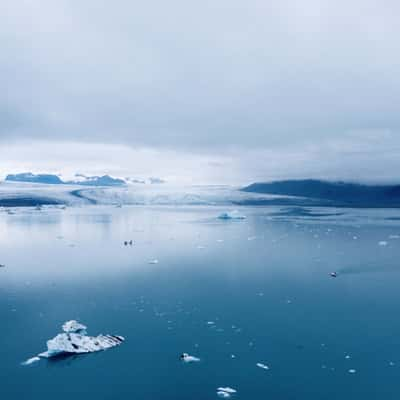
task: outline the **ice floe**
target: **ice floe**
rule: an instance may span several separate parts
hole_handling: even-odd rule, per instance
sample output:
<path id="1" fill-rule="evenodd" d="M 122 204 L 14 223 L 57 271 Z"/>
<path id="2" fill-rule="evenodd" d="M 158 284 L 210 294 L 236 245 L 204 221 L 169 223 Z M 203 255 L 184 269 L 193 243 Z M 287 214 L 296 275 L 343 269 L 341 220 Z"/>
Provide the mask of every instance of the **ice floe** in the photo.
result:
<path id="1" fill-rule="evenodd" d="M 188 363 L 200 362 L 200 358 L 193 356 L 192 356 L 187 353 L 183 353 L 180 357 L 180 358 L 183 362 Z"/>
<path id="2" fill-rule="evenodd" d="M 269 367 L 266 365 L 262 363 L 257 363 L 256 366 L 262 369 L 269 370 Z"/>
<path id="3" fill-rule="evenodd" d="M 83 354 L 105 350 L 120 345 L 125 340 L 122 336 L 110 335 L 87 336 L 86 331 L 87 327 L 74 320 L 72 320 L 64 323 L 62 327 L 64 333 L 60 333 L 54 338 L 47 341 L 47 351 L 41 353 L 36 356 L 29 359 L 22 364 L 27 365 L 39 360 L 37 358 L 49 358 L 65 354 Z"/>
<path id="4" fill-rule="evenodd" d="M 38 361 L 40 361 L 40 358 L 37 356 L 30 358 L 23 362 L 22 361 L 22 365 L 26 366 L 29 365 L 30 365 Z"/>
<path id="5" fill-rule="evenodd" d="M 229 387 L 221 387 L 217 388 L 217 396 L 223 398 L 230 398 L 233 394 L 237 393 L 237 390 L 234 389 Z"/>

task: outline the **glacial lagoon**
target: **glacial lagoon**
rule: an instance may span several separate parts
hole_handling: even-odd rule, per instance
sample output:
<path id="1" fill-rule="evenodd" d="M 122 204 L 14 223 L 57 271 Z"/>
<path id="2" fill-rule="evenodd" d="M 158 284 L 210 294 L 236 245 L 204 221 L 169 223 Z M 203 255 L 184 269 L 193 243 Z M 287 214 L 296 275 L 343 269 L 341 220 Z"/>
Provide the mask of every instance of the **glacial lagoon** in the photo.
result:
<path id="1" fill-rule="evenodd" d="M 12 400 L 33 398 L 103 400 L 134 399 L 215 399 L 219 388 L 233 388 L 236 392 L 227 392 L 229 397 L 238 399 L 327 400 L 339 399 L 396 400 L 400 397 L 400 321 L 398 314 L 400 303 L 400 211 L 396 209 L 344 209 L 322 208 L 241 207 L 239 211 L 246 219 L 218 219 L 228 209 L 214 206 L 83 206 L 64 210 L 57 207 L 19 208 L 12 213 L 0 212 L 0 280 L 0 317 L 2 332 L 0 375 L 0 399 Z M 26 366 L 22 362 L 46 350 L 46 342 L 60 332 L 63 322 L 74 319 L 88 326 L 88 334 L 114 334 L 124 336 L 125 342 L 116 348 L 95 353 L 42 360 Z M 185 352 L 200 362 L 186 363 L 179 358 Z"/>

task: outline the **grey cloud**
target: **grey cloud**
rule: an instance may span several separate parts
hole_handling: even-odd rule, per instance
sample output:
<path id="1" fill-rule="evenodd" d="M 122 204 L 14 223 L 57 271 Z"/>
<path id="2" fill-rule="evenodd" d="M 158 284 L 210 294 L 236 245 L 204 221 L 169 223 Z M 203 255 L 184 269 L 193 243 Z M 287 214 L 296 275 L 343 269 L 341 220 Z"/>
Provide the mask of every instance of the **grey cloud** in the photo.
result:
<path id="1" fill-rule="evenodd" d="M 239 1 L 231 0 L 191 2 L 183 1 L 66 1 L 5 1 L 1 4 L 0 23 L 0 121 L 0 140 L 21 139 L 58 139 L 121 143 L 157 147 L 218 149 L 227 146 L 251 148 L 282 146 L 300 143 L 311 143 L 344 137 L 352 130 L 381 130 L 400 131 L 400 117 L 397 109 L 400 99 L 400 55 L 398 41 L 400 27 L 396 18 L 400 10 L 397 2 L 360 0 L 328 2 L 315 0 L 267 2 L 255 0 Z"/>

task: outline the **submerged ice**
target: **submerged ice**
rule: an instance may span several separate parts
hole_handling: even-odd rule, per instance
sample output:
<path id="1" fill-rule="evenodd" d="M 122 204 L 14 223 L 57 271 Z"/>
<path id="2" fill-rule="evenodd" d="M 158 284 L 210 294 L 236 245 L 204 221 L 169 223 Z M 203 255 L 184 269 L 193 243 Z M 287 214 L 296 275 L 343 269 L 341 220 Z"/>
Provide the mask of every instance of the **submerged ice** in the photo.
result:
<path id="1" fill-rule="evenodd" d="M 233 219 L 240 220 L 246 219 L 246 216 L 245 216 L 241 214 L 236 210 L 234 210 L 232 211 L 224 212 L 219 215 L 218 218 L 224 220 L 229 220 Z"/>
<path id="2" fill-rule="evenodd" d="M 105 335 L 101 334 L 97 336 L 87 336 L 86 331 L 87 327 L 74 320 L 64 322 L 62 328 L 64 332 L 47 341 L 47 351 L 41 353 L 37 356 L 25 361 L 24 365 L 28 365 L 37 360 L 37 357 L 45 358 L 49 358 L 65 354 L 83 354 L 105 350 L 119 345 L 124 341 L 124 337 L 116 335 Z"/>

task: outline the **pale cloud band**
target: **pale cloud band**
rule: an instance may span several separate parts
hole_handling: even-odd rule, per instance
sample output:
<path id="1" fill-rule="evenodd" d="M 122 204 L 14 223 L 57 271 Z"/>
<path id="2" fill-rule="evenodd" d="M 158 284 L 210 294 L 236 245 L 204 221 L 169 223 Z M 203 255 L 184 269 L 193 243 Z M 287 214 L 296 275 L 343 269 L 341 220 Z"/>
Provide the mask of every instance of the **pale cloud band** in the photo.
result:
<path id="1" fill-rule="evenodd" d="M 112 2 L 100 0 L 75 1 L 25 0 L 4 0 L 0 6 L 0 164 L 7 169 L 93 170 L 123 174 L 140 169 L 165 171 L 168 176 L 186 179 L 189 174 L 231 181 L 251 180 L 271 177 L 320 175 L 330 177 L 347 177 L 351 167 L 355 179 L 392 179 L 397 165 L 398 147 L 400 143 L 400 98 L 399 3 L 394 1 L 361 0 L 331 1 L 315 0 L 267 2 L 263 0 L 231 0 L 191 2 L 180 0 L 143 2 L 123 0 Z M 33 148 L 49 157 L 36 157 L 24 147 L 28 141 L 36 143 Z M 19 145 L 24 157 L 15 150 Z M 62 155 L 57 148 L 65 148 Z"/>

